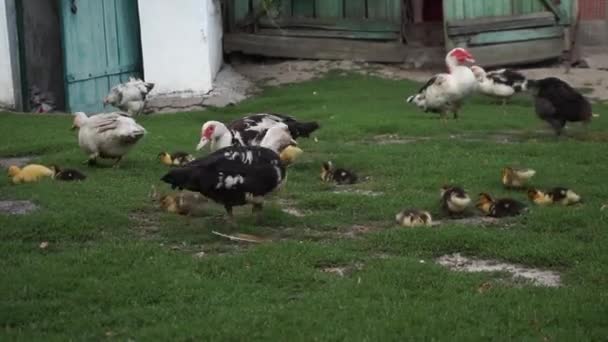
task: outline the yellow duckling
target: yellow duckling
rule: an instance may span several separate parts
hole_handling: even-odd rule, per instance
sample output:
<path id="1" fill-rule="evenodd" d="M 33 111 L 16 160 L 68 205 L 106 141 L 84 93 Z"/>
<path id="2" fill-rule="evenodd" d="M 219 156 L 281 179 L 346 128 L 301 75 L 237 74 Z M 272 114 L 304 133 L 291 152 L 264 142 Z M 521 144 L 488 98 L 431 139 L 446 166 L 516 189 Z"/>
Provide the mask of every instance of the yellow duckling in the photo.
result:
<path id="1" fill-rule="evenodd" d="M 9 167 L 8 171 L 8 175 L 11 179 L 13 184 L 27 183 L 36 182 L 46 177 L 52 178 L 54 175 L 54 171 L 46 166 L 35 164 L 31 164 L 21 168 L 14 165 Z"/>
<path id="2" fill-rule="evenodd" d="M 192 155 L 185 152 L 178 152 L 170 153 L 166 152 L 162 152 L 157 156 L 162 164 L 169 166 L 181 166 L 186 164 L 196 159 Z"/>
<path id="3" fill-rule="evenodd" d="M 285 166 L 290 165 L 294 163 L 300 156 L 303 152 L 303 150 L 298 147 L 293 145 L 289 145 L 281 151 L 280 155 L 280 159 Z"/>
<path id="4" fill-rule="evenodd" d="M 521 168 L 505 167 L 502 171 L 502 182 L 505 187 L 510 188 L 521 188 L 536 174 L 535 170 L 527 168 Z"/>
<path id="5" fill-rule="evenodd" d="M 433 223 L 431 214 L 427 211 L 415 209 L 406 209 L 396 214 L 395 218 L 398 224 L 404 227 L 413 227 L 428 226 L 432 226 Z"/>

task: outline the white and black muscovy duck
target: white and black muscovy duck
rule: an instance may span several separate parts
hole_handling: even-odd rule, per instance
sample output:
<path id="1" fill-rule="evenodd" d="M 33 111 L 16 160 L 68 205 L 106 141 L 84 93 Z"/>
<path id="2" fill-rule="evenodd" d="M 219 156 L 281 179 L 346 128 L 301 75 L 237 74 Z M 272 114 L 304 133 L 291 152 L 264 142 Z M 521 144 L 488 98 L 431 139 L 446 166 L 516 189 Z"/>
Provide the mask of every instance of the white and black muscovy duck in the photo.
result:
<path id="1" fill-rule="evenodd" d="M 176 188 L 198 192 L 218 203 L 223 204 L 230 219 L 232 218 L 232 207 L 253 204 L 253 212 L 259 212 L 262 208 L 264 197 L 281 186 L 286 178 L 286 168 L 281 162 L 278 154 L 282 149 L 295 143 L 286 125 L 278 125 L 270 128 L 259 146 L 231 146 L 223 148 L 183 166 L 173 169 L 163 176 L 161 180 Z"/>
<path id="2" fill-rule="evenodd" d="M 463 100 L 474 92 L 477 86 L 477 81 L 471 69 L 464 64 L 468 62 L 472 63 L 475 61 L 471 53 L 463 48 L 455 48 L 448 53 L 445 60 L 449 73 L 438 74 L 432 77 L 418 92 L 418 93 L 407 98 L 408 103 L 413 103 L 426 112 L 435 112 L 440 114 L 443 119 L 447 113 L 452 112 L 455 119 L 458 118 L 458 112 L 462 104 Z"/>
<path id="3" fill-rule="evenodd" d="M 227 125 L 217 121 L 208 121 L 202 126 L 201 133 L 201 138 L 196 148 L 199 151 L 209 143 L 211 152 L 231 145 L 252 146 L 259 146 L 269 128 L 282 124 L 286 124 L 293 139 L 301 137 L 307 137 L 321 126 L 316 122 L 299 122 L 294 117 L 278 114 L 261 113 L 249 115 L 234 121 Z"/>
<path id="4" fill-rule="evenodd" d="M 130 77 L 128 82 L 117 85 L 111 88 L 103 102 L 105 107 L 106 105 L 110 105 L 128 113 L 130 115 L 138 115 L 142 113 L 146 104 L 146 97 L 154 87 L 154 83 L 146 82 L 140 79 Z"/>
<path id="5" fill-rule="evenodd" d="M 507 100 L 511 98 L 515 94 L 527 90 L 527 79 L 523 74 L 511 69 L 500 69 L 487 72 L 480 66 L 472 66 L 471 69 L 475 76 L 478 82 L 478 91 L 485 95 L 501 99 L 503 100 L 503 106 L 506 105 Z"/>

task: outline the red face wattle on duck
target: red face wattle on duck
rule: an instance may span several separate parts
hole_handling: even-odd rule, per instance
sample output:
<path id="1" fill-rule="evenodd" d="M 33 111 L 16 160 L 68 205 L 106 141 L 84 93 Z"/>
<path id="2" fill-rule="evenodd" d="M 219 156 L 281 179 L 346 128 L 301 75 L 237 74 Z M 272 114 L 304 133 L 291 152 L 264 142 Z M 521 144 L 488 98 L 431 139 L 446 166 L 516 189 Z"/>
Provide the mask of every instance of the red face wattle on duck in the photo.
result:
<path id="1" fill-rule="evenodd" d="M 455 58 L 460 63 L 465 63 L 467 62 L 472 63 L 476 62 L 472 54 L 465 49 L 463 48 L 456 48 L 451 51 L 449 55 Z"/>
<path id="2" fill-rule="evenodd" d="M 203 148 L 208 143 L 213 140 L 213 136 L 215 132 L 216 126 L 213 124 L 205 124 L 202 129 L 201 134 L 201 138 L 199 143 L 196 148 L 196 150 L 199 150 Z"/>

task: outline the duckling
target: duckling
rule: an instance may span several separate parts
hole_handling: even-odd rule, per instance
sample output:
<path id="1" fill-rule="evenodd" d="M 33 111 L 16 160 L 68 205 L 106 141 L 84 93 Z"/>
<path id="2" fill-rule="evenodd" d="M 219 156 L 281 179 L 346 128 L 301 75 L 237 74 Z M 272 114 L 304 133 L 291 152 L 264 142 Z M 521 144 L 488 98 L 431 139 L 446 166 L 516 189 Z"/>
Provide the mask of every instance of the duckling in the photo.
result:
<path id="1" fill-rule="evenodd" d="M 178 151 L 173 153 L 163 152 L 159 153 L 158 157 L 161 163 L 168 166 L 182 166 L 188 163 L 193 161 L 195 158 L 190 154 L 183 152 Z"/>
<path id="2" fill-rule="evenodd" d="M 521 168 L 505 167 L 502 171 L 502 182 L 505 187 L 510 188 L 520 188 L 524 186 L 527 181 L 528 181 L 535 175 L 536 171 L 532 169 L 526 168 Z"/>
<path id="3" fill-rule="evenodd" d="M 556 187 L 548 191 L 544 191 L 536 189 L 528 189 L 528 195 L 529 199 L 534 203 L 540 205 L 545 205 L 557 203 L 566 206 L 582 202 L 581 201 L 581 196 L 577 194 L 573 191 L 569 189 L 562 187 Z"/>
<path id="4" fill-rule="evenodd" d="M 86 175 L 79 171 L 75 169 L 63 169 L 53 164 L 50 168 L 54 173 L 53 177 L 55 180 L 68 181 L 82 181 L 86 179 Z"/>
<path id="5" fill-rule="evenodd" d="M 160 208 L 169 213 L 172 213 L 180 215 L 189 216 L 201 214 L 208 200 L 199 193 L 184 190 L 177 193 L 169 194 L 159 194 L 153 185 L 150 196 L 153 201 L 158 201 Z"/>
<path id="6" fill-rule="evenodd" d="M 536 204 L 541 206 L 553 204 L 553 198 L 547 193 L 538 189 L 530 188 L 527 193 L 527 195 L 530 201 Z"/>
<path id="7" fill-rule="evenodd" d="M 286 166 L 293 164 L 300 156 L 303 152 L 303 150 L 296 146 L 290 145 L 289 145 L 281 151 L 280 155 L 280 159 L 282 163 Z"/>
<path id="8" fill-rule="evenodd" d="M 11 179 L 13 184 L 27 183 L 36 182 L 46 177 L 53 177 L 54 173 L 51 169 L 45 166 L 36 164 L 30 164 L 22 168 L 14 165 L 9 167 L 8 171 L 8 175 Z"/>
<path id="9" fill-rule="evenodd" d="M 443 186 L 440 191 L 440 200 L 441 206 L 444 211 L 450 215 L 459 215 L 464 213 L 471 204 L 471 200 L 469 196 L 463 188 L 456 186 Z"/>
<path id="10" fill-rule="evenodd" d="M 406 209 L 396 214 L 395 219 L 399 225 L 406 227 L 432 226 L 433 223 L 431 214 L 427 211 L 415 209 Z"/>
<path id="11" fill-rule="evenodd" d="M 476 206 L 479 210 L 488 216 L 498 218 L 520 215 L 526 208 L 524 204 L 513 199 L 508 198 L 494 199 L 488 193 L 482 193 L 479 195 L 479 199 Z"/>
<path id="12" fill-rule="evenodd" d="M 574 192 L 573 190 L 561 187 L 555 187 L 549 192 L 552 197 L 554 202 L 561 204 L 566 206 L 576 204 L 581 202 L 582 200 L 581 196 Z"/>
<path id="13" fill-rule="evenodd" d="M 335 168 L 331 161 L 326 161 L 328 162 L 323 163 L 321 171 L 321 179 L 326 182 L 334 182 L 339 185 L 352 184 L 356 183 L 358 179 L 357 175 L 353 172 L 346 169 L 340 168 Z"/>

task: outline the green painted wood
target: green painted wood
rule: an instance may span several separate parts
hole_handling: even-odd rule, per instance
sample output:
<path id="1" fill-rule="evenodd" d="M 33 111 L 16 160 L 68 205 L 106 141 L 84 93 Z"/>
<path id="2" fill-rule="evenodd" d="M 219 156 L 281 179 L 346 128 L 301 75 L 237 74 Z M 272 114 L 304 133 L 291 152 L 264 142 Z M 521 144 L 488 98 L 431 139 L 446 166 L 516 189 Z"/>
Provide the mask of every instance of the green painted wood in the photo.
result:
<path id="1" fill-rule="evenodd" d="M 233 0 L 234 5 L 233 9 L 234 13 L 234 20 L 237 22 L 244 19 L 249 14 L 250 8 L 250 0 Z"/>
<path id="2" fill-rule="evenodd" d="M 297 18 L 281 19 L 271 22 L 264 18 L 260 20 L 261 27 L 274 28 L 278 25 L 283 28 L 305 28 L 330 30 L 347 31 L 386 32 L 391 32 L 400 31 L 400 24 L 384 20 L 346 19 L 333 19 Z"/>
<path id="3" fill-rule="evenodd" d="M 515 30 L 492 32 L 486 32 L 475 35 L 469 38 L 469 46 L 514 42 L 559 37 L 563 35 L 563 28 L 559 26 L 554 26 L 552 27 L 547 27 L 531 29 Z"/>
<path id="4" fill-rule="evenodd" d="M 370 40 L 379 40 L 383 41 L 390 40 L 395 40 L 399 38 L 399 32 L 394 31 L 390 32 L 380 32 L 358 31 L 318 30 L 320 29 L 283 29 L 264 28 L 259 30 L 259 34 L 268 35 L 296 37 L 321 38 L 359 39 Z"/>
<path id="5" fill-rule="evenodd" d="M 344 13 L 343 0 L 315 0 L 316 18 L 342 18 Z"/>
<path id="6" fill-rule="evenodd" d="M 399 21 L 401 14 L 401 0 L 369 0 L 367 3 L 367 11 L 369 19 Z"/>
<path id="7" fill-rule="evenodd" d="M 305 17 L 310 18 L 314 17 L 315 11 L 315 5 L 314 1 L 308 0 L 292 0 L 292 17 Z"/>
<path id="8" fill-rule="evenodd" d="M 136 0 L 111 0 L 81 1 L 77 2 L 78 10 L 74 15 L 71 10 L 71 0 L 60 0 L 61 8 L 62 43 L 63 47 L 66 90 L 66 106 L 69 111 L 100 112 L 104 110 L 102 100 L 112 85 L 118 84 L 117 80 L 126 80 L 130 76 L 142 77 L 142 62 L 137 4 Z"/>
<path id="9" fill-rule="evenodd" d="M 386 2 L 383 0 L 371 0 L 367 2 L 367 10 L 368 18 L 376 20 L 385 19 L 387 18 L 387 13 Z"/>
<path id="10" fill-rule="evenodd" d="M 344 3 L 345 8 L 344 9 L 345 13 L 345 17 L 349 19 L 361 19 L 366 18 L 366 9 L 365 0 L 345 0 Z"/>
<path id="11" fill-rule="evenodd" d="M 284 18 L 288 18 L 292 16 L 292 0 L 282 0 L 281 3 L 281 12 L 280 17 Z"/>

